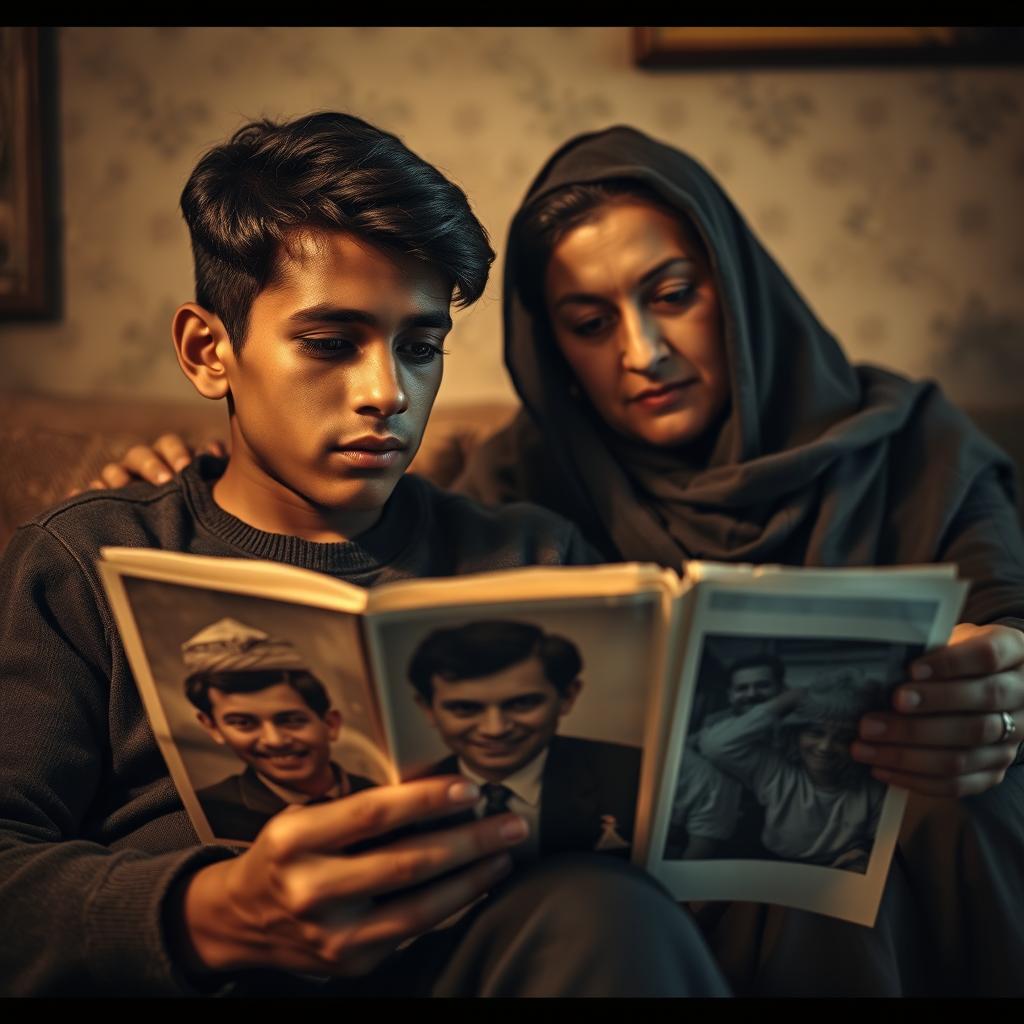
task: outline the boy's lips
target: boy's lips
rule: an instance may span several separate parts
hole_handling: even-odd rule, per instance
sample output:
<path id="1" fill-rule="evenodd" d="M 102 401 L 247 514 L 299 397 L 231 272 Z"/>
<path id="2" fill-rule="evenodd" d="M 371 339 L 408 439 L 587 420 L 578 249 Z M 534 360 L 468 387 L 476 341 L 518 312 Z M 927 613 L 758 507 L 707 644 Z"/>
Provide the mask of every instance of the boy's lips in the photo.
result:
<path id="1" fill-rule="evenodd" d="M 379 469 L 390 467 L 401 461 L 408 449 L 408 443 L 394 436 L 385 436 L 368 435 L 343 442 L 333 446 L 331 453 L 339 456 L 347 462 L 358 468 Z"/>

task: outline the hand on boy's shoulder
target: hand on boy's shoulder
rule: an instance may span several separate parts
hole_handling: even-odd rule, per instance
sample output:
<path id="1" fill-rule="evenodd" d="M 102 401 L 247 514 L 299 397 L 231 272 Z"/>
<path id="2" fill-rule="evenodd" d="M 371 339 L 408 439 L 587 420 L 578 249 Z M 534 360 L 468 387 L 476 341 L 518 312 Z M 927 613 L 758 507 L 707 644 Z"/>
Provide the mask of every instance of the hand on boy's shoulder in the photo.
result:
<path id="1" fill-rule="evenodd" d="M 83 487 L 73 487 L 66 497 L 73 497 L 85 491 L 121 488 L 135 481 L 144 481 L 157 486 L 170 482 L 175 473 L 182 471 L 198 454 L 208 454 L 221 458 L 228 458 L 229 451 L 225 441 L 214 439 L 194 449 L 178 435 L 169 432 L 156 439 L 152 445 L 136 444 L 128 450 L 117 460 L 105 464 L 97 475 Z"/>

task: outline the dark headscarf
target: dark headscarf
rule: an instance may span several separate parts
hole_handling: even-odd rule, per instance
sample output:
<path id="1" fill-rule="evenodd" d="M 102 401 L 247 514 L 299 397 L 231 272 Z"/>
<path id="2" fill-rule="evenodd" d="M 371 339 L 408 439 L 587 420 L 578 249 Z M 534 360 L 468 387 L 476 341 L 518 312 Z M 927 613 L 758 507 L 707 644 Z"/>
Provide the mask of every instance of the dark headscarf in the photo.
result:
<path id="1" fill-rule="evenodd" d="M 913 382 L 873 366 L 852 366 L 708 172 L 690 157 L 631 128 L 621 126 L 575 137 L 557 151 L 536 178 L 511 226 L 505 264 L 504 293 L 505 359 L 525 411 L 474 458 L 461 485 L 484 501 L 527 499 L 550 506 L 576 521 L 608 556 L 678 567 L 685 557 L 830 566 L 930 562 L 938 555 L 943 536 L 972 485 L 987 471 L 997 474 L 1012 501 L 1014 471 L 1010 460 L 928 382 Z M 578 391 L 543 318 L 535 318 L 521 300 L 516 280 L 523 253 L 522 222 L 538 201 L 566 185 L 610 181 L 639 181 L 694 225 L 706 246 L 721 305 L 731 384 L 730 412 L 714 435 L 677 451 L 646 446 L 614 436 Z"/>

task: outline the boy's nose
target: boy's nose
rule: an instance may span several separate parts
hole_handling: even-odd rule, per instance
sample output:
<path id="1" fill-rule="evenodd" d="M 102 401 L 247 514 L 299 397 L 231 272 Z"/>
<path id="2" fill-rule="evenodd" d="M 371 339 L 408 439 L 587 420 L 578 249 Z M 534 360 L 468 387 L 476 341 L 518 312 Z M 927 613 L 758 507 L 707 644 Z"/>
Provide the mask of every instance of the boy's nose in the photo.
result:
<path id="1" fill-rule="evenodd" d="M 357 413 L 385 418 L 400 414 L 408 408 L 408 399 L 400 374 L 399 368 L 389 346 L 369 346 L 359 364 L 352 371 L 355 377 L 352 383 L 352 391 Z"/>

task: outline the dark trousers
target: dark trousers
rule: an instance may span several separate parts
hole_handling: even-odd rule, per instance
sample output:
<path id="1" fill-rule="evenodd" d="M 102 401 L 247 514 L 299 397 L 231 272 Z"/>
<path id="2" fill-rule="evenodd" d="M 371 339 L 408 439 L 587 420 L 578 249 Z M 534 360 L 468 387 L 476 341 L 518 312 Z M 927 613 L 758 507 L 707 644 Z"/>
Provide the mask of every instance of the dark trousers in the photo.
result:
<path id="1" fill-rule="evenodd" d="M 519 868 L 452 927 L 425 935 L 397 953 L 364 978 L 339 980 L 316 988 L 264 976 L 262 983 L 240 989 L 238 995 L 275 994 L 357 997 L 433 996 L 437 997 L 674 996 L 727 996 L 729 992 L 690 915 L 677 906 L 659 885 L 637 868 L 598 853 L 549 857 L 533 865 Z"/>

